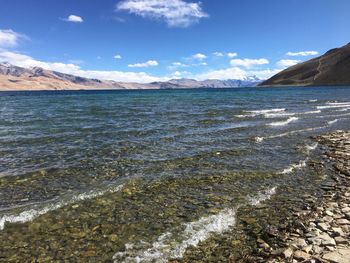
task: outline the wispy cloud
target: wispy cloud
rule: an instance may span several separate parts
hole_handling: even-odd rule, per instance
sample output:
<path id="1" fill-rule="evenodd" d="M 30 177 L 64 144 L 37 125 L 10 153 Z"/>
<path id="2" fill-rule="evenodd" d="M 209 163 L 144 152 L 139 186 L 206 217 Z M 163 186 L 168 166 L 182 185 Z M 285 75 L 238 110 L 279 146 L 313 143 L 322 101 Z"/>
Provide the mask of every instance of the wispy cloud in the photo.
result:
<path id="1" fill-rule="evenodd" d="M 231 52 L 227 53 L 227 55 L 229 58 L 233 58 L 238 56 L 238 54 L 234 52 Z"/>
<path id="2" fill-rule="evenodd" d="M 225 55 L 221 52 L 214 52 L 213 55 L 217 57 L 222 57 Z"/>
<path id="3" fill-rule="evenodd" d="M 278 67 L 284 68 L 288 67 L 293 66 L 301 62 L 300 60 L 284 59 L 283 59 L 277 62 L 277 64 Z"/>
<path id="4" fill-rule="evenodd" d="M 188 3 L 182 0 L 123 0 L 117 4 L 117 10 L 124 11 L 146 18 L 157 19 L 165 21 L 170 27 L 187 27 L 193 24 L 198 22 L 199 20 L 209 16 L 202 9 L 200 2 L 192 3 Z"/>
<path id="5" fill-rule="evenodd" d="M 81 23 L 83 22 L 83 18 L 79 16 L 75 15 L 69 15 L 68 17 L 63 19 L 65 21 L 75 23 Z"/>
<path id="6" fill-rule="evenodd" d="M 34 67 L 40 67 L 49 70 L 51 70 L 73 75 L 104 80 L 111 80 L 125 82 L 132 82 L 147 83 L 157 81 L 165 81 L 169 79 L 165 77 L 158 77 L 148 74 L 144 72 L 135 72 L 113 71 L 84 70 L 80 66 L 73 64 L 69 63 L 53 62 L 48 62 L 37 60 L 27 55 L 19 53 L 8 51 L 0 51 L 0 62 L 8 62 L 14 65 L 27 68 Z"/>
<path id="7" fill-rule="evenodd" d="M 247 59 L 232 59 L 230 62 L 231 66 L 236 66 L 241 67 L 250 68 L 254 66 L 260 65 L 264 65 L 269 64 L 269 62 L 266 58 L 256 59 L 249 59 L 245 58 Z"/>
<path id="8" fill-rule="evenodd" d="M 301 51 L 299 52 L 289 52 L 285 55 L 290 56 L 314 56 L 320 54 L 316 51 Z"/>
<path id="9" fill-rule="evenodd" d="M 7 48 L 16 47 L 21 39 L 26 39 L 29 38 L 24 35 L 16 32 L 10 29 L 6 29 L 4 30 L 0 29 L 0 47 L 5 47 Z"/>
<path id="10" fill-rule="evenodd" d="M 118 54 L 117 54 L 113 57 L 116 59 L 122 59 L 122 56 Z"/>
<path id="11" fill-rule="evenodd" d="M 155 60 L 150 60 L 148 61 L 143 63 L 129 64 L 128 67 L 133 68 L 144 68 L 157 66 L 160 64 Z"/>
<path id="12" fill-rule="evenodd" d="M 207 56 L 201 53 L 196 53 L 198 54 L 194 54 L 192 57 L 193 59 L 200 60 L 200 61 L 206 59 L 207 57 Z"/>

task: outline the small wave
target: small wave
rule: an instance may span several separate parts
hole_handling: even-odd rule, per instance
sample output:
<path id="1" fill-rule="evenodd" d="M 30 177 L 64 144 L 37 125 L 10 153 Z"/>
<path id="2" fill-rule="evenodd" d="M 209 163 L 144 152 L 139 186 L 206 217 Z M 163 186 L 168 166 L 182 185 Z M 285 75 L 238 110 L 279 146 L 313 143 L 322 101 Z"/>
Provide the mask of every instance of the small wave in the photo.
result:
<path id="1" fill-rule="evenodd" d="M 248 200 L 251 205 L 256 206 L 260 204 L 262 202 L 271 199 L 271 198 L 275 193 L 276 195 L 276 187 L 272 187 L 272 188 L 267 189 L 261 192 L 257 195 L 253 197 L 249 197 Z"/>
<path id="2" fill-rule="evenodd" d="M 109 192 L 114 193 L 120 191 L 123 187 L 123 185 L 118 185 L 105 190 L 95 191 L 91 191 L 74 196 L 70 199 L 65 201 L 60 201 L 56 203 L 50 204 L 40 208 L 27 210 L 17 214 L 8 215 L 4 215 L 0 217 L 0 230 L 4 229 L 6 223 L 23 223 L 31 221 L 38 217 L 47 213 L 61 208 L 68 205 L 85 200 L 95 198 L 103 195 Z"/>
<path id="3" fill-rule="evenodd" d="M 331 125 L 336 123 L 340 120 L 336 119 L 334 120 L 326 122 L 328 123 L 326 124 Z"/>
<path id="4" fill-rule="evenodd" d="M 287 174 L 291 173 L 296 170 L 303 169 L 301 168 L 306 167 L 306 164 L 307 160 L 303 160 L 301 161 L 297 164 L 293 164 L 288 167 L 279 173 L 282 174 Z"/>
<path id="5" fill-rule="evenodd" d="M 257 137 L 259 136 L 253 138 L 255 142 L 256 142 L 258 143 L 263 142 L 264 138 L 265 137 Z"/>
<path id="6" fill-rule="evenodd" d="M 325 104 L 330 105 L 345 105 L 350 104 L 350 102 L 328 102 Z"/>
<path id="7" fill-rule="evenodd" d="M 306 145 L 305 148 L 308 152 L 313 151 L 318 147 L 318 143 L 317 142 L 315 143 L 310 145 Z"/>
<path id="8" fill-rule="evenodd" d="M 319 101 L 316 99 L 312 99 L 308 100 L 308 102 L 313 103 Z"/>
<path id="9" fill-rule="evenodd" d="M 275 135 L 268 136 L 263 139 L 271 139 L 276 138 L 283 137 L 287 136 L 292 135 L 303 132 L 313 131 L 326 128 L 329 126 L 321 126 L 319 127 L 308 128 L 306 129 L 296 130 L 288 132 Z"/>
<path id="10" fill-rule="evenodd" d="M 306 114 L 304 115 L 309 114 L 314 114 L 321 113 L 321 110 L 317 110 L 313 111 L 309 111 L 299 113 L 301 114 Z"/>
<path id="11" fill-rule="evenodd" d="M 333 118 L 342 117 L 350 116 L 350 113 L 347 113 L 343 114 L 330 115 L 320 116 L 315 116 L 315 118 L 328 118 L 335 117 Z"/>
<path id="12" fill-rule="evenodd" d="M 130 244 L 125 244 L 125 252 L 118 252 L 114 254 L 113 259 L 114 263 L 135 263 L 139 262 L 148 263 L 154 262 L 161 263 L 169 262 L 169 259 L 178 259 L 182 258 L 188 248 L 192 246 L 197 247 L 199 243 L 204 241 L 211 237 L 214 234 L 221 234 L 227 231 L 236 224 L 236 214 L 235 209 L 231 209 L 227 208 L 222 210 L 218 214 L 200 218 L 198 221 L 196 221 L 184 224 L 184 231 L 177 233 L 173 233 L 167 232 L 159 236 L 157 240 L 151 244 L 141 241 L 138 245 Z M 256 196 L 248 197 L 249 204 L 255 206 L 259 205 L 260 203 L 269 199 L 276 193 L 276 186 L 259 192 Z"/>
<path id="13" fill-rule="evenodd" d="M 265 118 L 280 118 L 289 116 L 293 116 L 297 113 L 266 113 L 264 114 L 263 114 Z"/>
<path id="14" fill-rule="evenodd" d="M 283 126 L 287 125 L 292 122 L 296 121 L 300 118 L 294 117 L 293 117 L 289 118 L 289 119 L 285 121 L 275 122 L 268 124 L 271 126 Z"/>
<path id="15" fill-rule="evenodd" d="M 345 104 L 334 105 L 320 106 L 316 106 L 317 109 L 328 109 L 343 108 L 350 107 L 350 103 L 345 103 L 347 104 L 343 103 Z"/>
<path id="16" fill-rule="evenodd" d="M 265 114 L 267 113 L 282 112 L 287 110 L 284 108 L 277 108 L 275 109 L 267 109 L 261 110 L 247 111 L 248 113 L 259 114 Z"/>
<path id="17" fill-rule="evenodd" d="M 246 111 L 244 112 L 248 114 L 239 115 L 235 115 L 235 117 L 239 118 L 254 117 L 261 115 L 267 114 L 272 113 L 270 114 L 274 113 L 286 111 L 286 109 L 284 108 L 277 108 L 275 109 L 268 109 L 260 110 Z"/>
<path id="18" fill-rule="evenodd" d="M 348 111 L 350 110 L 350 107 L 346 107 L 348 108 L 342 108 L 335 111 L 339 112 L 343 112 Z"/>
<path id="19" fill-rule="evenodd" d="M 224 209 L 218 214 L 200 218 L 198 221 L 188 223 L 184 225 L 185 227 L 184 231 L 178 234 L 174 234 L 169 232 L 163 234 L 147 249 L 136 250 L 134 245 L 126 244 L 126 252 L 117 252 L 113 257 L 114 263 L 123 262 L 168 262 L 168 259 L 182 258 L 188 247 L 192 246 L 196 247 L 199 243 L 208 239 L 214 233 L 219 234 L 223 233 L 231 228 L 235 224 L 236 218 L 234 209 Z M 175 241 L 179 239 L 179 243 Z"/>

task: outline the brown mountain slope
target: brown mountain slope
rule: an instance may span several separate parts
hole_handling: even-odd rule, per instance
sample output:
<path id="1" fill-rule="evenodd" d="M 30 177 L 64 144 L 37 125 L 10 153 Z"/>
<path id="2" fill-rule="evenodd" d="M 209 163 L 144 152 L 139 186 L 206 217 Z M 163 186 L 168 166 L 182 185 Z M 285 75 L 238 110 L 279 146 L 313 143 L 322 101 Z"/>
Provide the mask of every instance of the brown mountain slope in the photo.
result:
<path id="1" fill-rule="evenodd" d="M 350 85 L 350 43 L 340 48 L 333 49 L 321 56 L 288 68 L 269 79 L 261 83 L 259 86 L 312 86 L 335 85 Z"/>

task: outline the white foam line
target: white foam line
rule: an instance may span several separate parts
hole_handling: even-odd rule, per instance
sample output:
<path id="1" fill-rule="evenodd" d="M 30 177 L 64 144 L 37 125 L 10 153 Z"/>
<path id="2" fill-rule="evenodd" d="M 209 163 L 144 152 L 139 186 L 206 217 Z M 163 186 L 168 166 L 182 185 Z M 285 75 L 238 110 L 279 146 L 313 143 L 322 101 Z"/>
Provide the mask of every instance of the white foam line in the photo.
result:
<path id="1" fill-rule="evenodd" d="M 312 151 L 316 150 L 316 148 L 317 148 L 319 144 L 317 142 L 315 143 L 310 145 L 306 145 L 305 148 L 308 153 L 310 153 Z"/>
<path id="2" fill-rule="evenodd" d="M 272 113 L 274 113 L 283 112 L 287 110 L 284 108 L 277 108 L 275 109 L 267 109 L 261 110 L 245 111 L 245 112 L 249 114 L 240 115 L 236 115 L 234 116 L 238 118 L 255 117 L 261 115 Z"/>
<path id="3" fill-rule="evenodd" d="M 325 104 L 330 105 L 348 105 L 349 104 L 350 106 L 350 102 L 328 102 Z"/>
<path id="4" fill-rule="evenodd" d="M 326 124 L 331 125 L 336 123 L 340 120 L 336 119 L 334 120 L 326 122 L 328 123 Z"/>
<path id="5" fill-rule="evenodd" d="M 283 126 L 287 125 L 292 122 L 296 121 L 300 118 L 294 117 L 290 117 L 289 119 L 285 121 L 275 122 L 268 124 L 271 126 Z"/>
<path id="6" fill-rule="evenodd" d="M 315 99 L 311 99 L 307 101 L 312 103 L 313 102 L 317 102 L 319 100 Z"/>
<path id="7" fill-rule="evenodd" d="M 114 193 L 120 191 L 123 187 L 123 185 L 119 185 L 105 190 L 96 191 L 96 192 L 92 191 L 74 196 L 69 200 L 56 202 L 58 203 L 49 204 L 41 208 L 27 210 L 17 214 L 4 215 L 0 217 L 0 230 L 4 229 L 6 223 L 23 223 L 31 221 L 38 217 L 47 213 L 61 208 L 68 205 L 85 200 L 95 198 L 103 195 L 109 192 Z"/>
<path id="8" fill-rule="evenodd" d="M 235 209 L 224 209 L 218 214 L 200 218 L 198 221 L 188 223 L 184 225 L 185 227 L 184 231 L 178 234 L 174 234 L 169 232 L 163 234 L 152 244 L 150 248 L 142 250 L 135 250 L 133 244 L 126 244 L 126 252 L 117 252 L 113 257 L 114 263 L 143 262 L 166 262 L 170 259 L 182 258 L 188 247 L 192 246 L 196 247 L 199 243 L 208 239 L 213 233 L 222 234 L 234 226 L 236 220 L 235 215 Z M 181 240 L 178 242 L 175 240 Z"/>
<path id="9" fill-rule="evenodd" d="M 253 197 L 249 197 L 248 200 L 251 205 L 256 206 L 265 201 L 271 198 L 276 192 L 276 187 L 272 187 L 272 188 L 267 189 L 259 193 L 258 194 L 258 195 Z"/>
<path id="10" fill-rule="evenodd" d="M 316 106 L 317 109 L 326 109 L 341 108 L 350 107 L 350 103 L 346 103 L 348 104 L 336 105 L 320 106 Z"/>
<path id="11" fill-rule="evenodd" d="M 218 214 L 200 218 L 198 221 L 196 221 L 184 224 L 184 231 L 177 233 L 173 233 L 167 232 L 159 236 L 157 240 L 151 244 L 146 243 L 141 241 L 139 245 L 129 244 L 125 244 L 125 251 L 115 253 L 113 257 L 114 263 L 129 263 L 133 262 L 142 263 L 150 263 L 152 262 L 163 263 L 167 262 L 171 259 L 181 259 L 189 246 L 197 247 L 199 243 L 204 241 L 211 237 L 214 234 L 221 234 L 229 230 L 233 226 L 235 225 L 236 219 L 235 209 L 223 209 Z M 255 206 L 266 200 L 271 198 L 276 192 L 276 187 L 267 189 L 257 194 L 257 196 L 248 198 L 249 204 Z"/>
<path id="12" fill-rule="evenodd" d="M 346 107 L 348 108 L 344 108 L 337 110 L 336 111 L 336 112 L 340 112 L 349 111 L 350 109 L 350 107 Z"/>
<path id="13" fill-rule="evenodd" d="M 278 118 L 290 116 L 293 116 L 297 113 L 265 113 L 264 116 L 266 118 Z"/>
<path id="14" fill-rule="evenodd" d="M 284 108 L 277 108 L 275 109 L 267 109 L 261 110 L 247 111 L 248 113 L 263 114 L 268 113 L 283 112 L 287 110 Z"/>
<path id="15" fill-rule="evenodd" d="M 316 111 L 310 111 L 302 112 L 299 114 L 314 114 L 321 113 L 321 110 L 314 110 Z"/>
<path id="16" fill-rule="evenodd" d="M 350 113 L 346 113 L 346 114 L 329 115 L 321 116 L 315 116 L 315 118 L 328 118 L 335 117 L 333 118 L 342 117 L 350 116 Z"/>
<path id="17" fill-rule="evenodd" d="M 271 139 L 283 137 L 290 135 L 292 135 L 298 133 L 312 131 L 321 129 L 328 128 L 328 124 L 327 126 L 323 126 L 311 128 L 299 130 L 292 131 L 275 135 L 268 136 L 264 137 L 256 137 L 254 138 L 256 142 L 261 142 L 266 139 Z"/>
<path id="18" fill-rule="evenodd" d="M 282 174 L 289 174 L 296 170 L 299 170 L 306 166 L 307 159 L 301 161 L 297 164 L 293 164 L 288 167 L 279 173 Z"/>

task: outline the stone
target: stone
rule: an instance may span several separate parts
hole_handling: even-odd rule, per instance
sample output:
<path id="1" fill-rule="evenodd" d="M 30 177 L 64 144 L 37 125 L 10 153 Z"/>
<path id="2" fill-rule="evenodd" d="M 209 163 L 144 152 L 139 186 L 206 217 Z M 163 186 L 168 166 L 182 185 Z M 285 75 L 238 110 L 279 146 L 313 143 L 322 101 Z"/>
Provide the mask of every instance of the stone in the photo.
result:
<path id="1" fill-rule="evenodd" d="M 283 256 L 287 259 L 291 257 L 293 254 L 293 250 L 290 248 L 286 249 L 283 253 Z"/>
<path id="2" fill-rule="evenodd" d="M 324 250 L 322 248 L 316 245 L 314 245 L 312 249 L 312 250 L 314 253 L 315 254 L 319 254 Z"/>
<path id="3" fill-rule="evenodd" d="M 323 257 L 324 260 L 327 260 L 333 263 L 349 263 L 350 255 L 350 248 L 340 248 L 335 251 L 325 254 Z"/>
<path id="4" fill-rule="evenodd" d="M 335 239 L 334 239 L 337 244 L 347 244 L 348 242 L 345 238 L 338 236 L 339 237 L 335 237 Z"/>
<path id="5" fill-rule="evenodd" d="M 350 207 L 346 207 L 341 210 L 343 213 L 349 213 L 350 211 Z"/>
<path id="6" fill-rule="evenodd" d="M 298 260 L 306 260 L 310 258 L 310 255 L 302 251 L 298 250 L 299 251 L 295 251 L 293 257 Z"/>
<path id="7" fill-rule="evenodd" d="M 329 210 L 327 210 L 326 209 L 325 214 L 329 216 L 333 216 L 333 213 Z"/>
<path id="8" fill-rule="evenodd" d="M 340 219 L 336 220 L 336 223 L 340 225 L 349 225 L 350 223 L 350 221 L 346 219 Z"/>
<path id="9" fill-rule="evenodd" d="M 313 246 L 311 245 L 309 245 L 302 248 L 302 250 L 306 253 L 310 253 L 308 252 L 312 251 Z"/>
<path id="10" fill-rule="evenodd" d="M 321 244 L 324 246 L 335 246 L 336 244 L 335 240 L 332 238 L 326 233 L 324 233 L 320 234 L 317 238 L 319 238 L 321 240 Z"/>
<path id="11" fill-rule="evenodd" d="M 305 240 L 301 238 L 298 238 L 292 242 L 292 246 L 296 248 L 302 248 L 306 246 L 307 246 L 307 244 Z"/>
<path id="12" fill-rule="evenodd" d="M 343 236 L 344 234 L 344 233 L 341 228 L 337 227 L 333 227 L 332 230 L 332 231 L 335 235 L 336 236 Z"/>
<path id="13" fill-rule="evenodd" d="M 329 224 L 323 223 L 318 223 L 318 225 L 317 225 L 320 230 L 324 231 L 328 231 L 329 227 L 330 228 Z"/>

